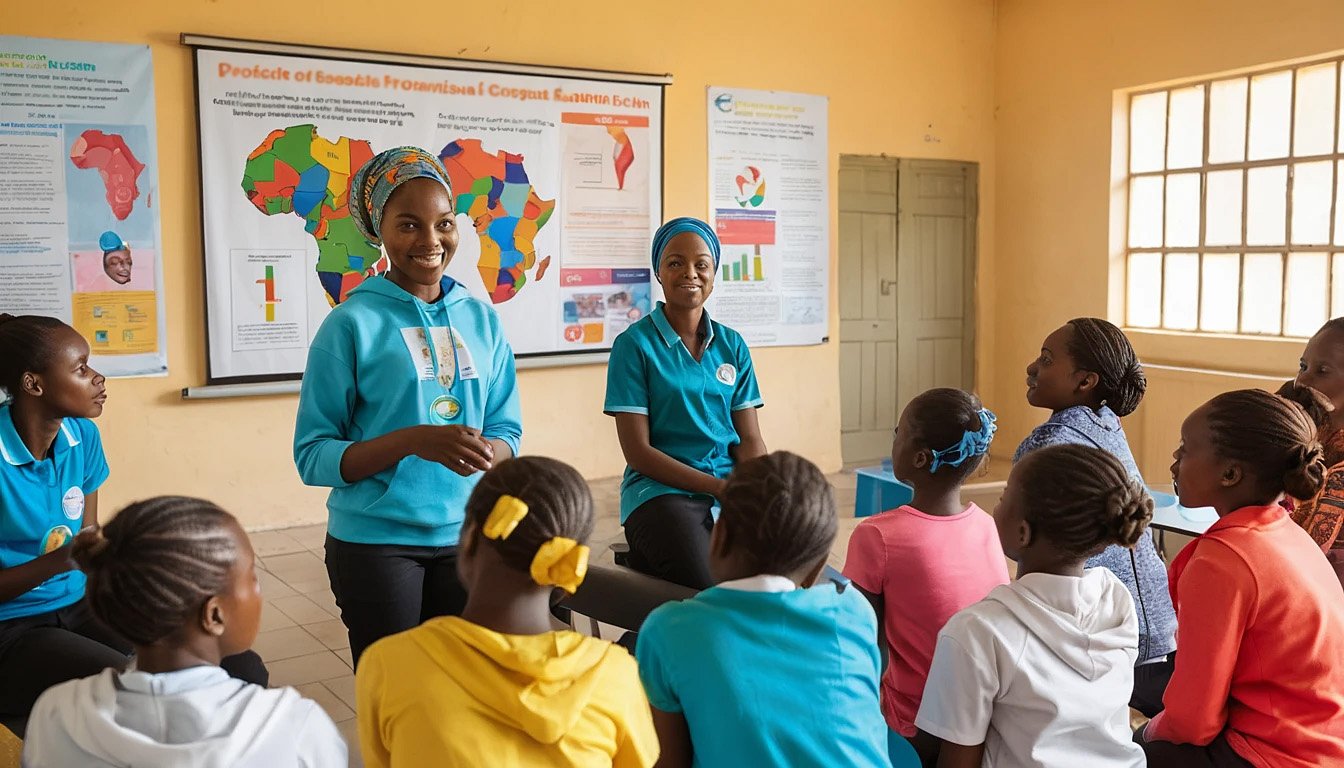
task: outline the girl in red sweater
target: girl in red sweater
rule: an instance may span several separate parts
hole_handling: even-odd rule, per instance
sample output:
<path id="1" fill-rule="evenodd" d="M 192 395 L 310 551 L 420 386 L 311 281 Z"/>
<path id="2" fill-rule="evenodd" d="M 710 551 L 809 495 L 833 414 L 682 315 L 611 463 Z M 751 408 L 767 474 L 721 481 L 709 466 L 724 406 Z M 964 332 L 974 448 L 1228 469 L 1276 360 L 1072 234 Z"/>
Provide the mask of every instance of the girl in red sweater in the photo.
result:
<path id="1" fill-rule="evenodd" d="M 1172 471 L 1182 505 L 1215 508 L 1220 519 L 1180 553 L 1170 568 L 1170 589 L 1177 612 L 1179 654 L 1164 699 L 1165 709 L 1139 733 L 1151 766 L 1245 766 L 1299 768 L 1344 764 L 1344 645 L 1344 594 L 1321 550 L 1276 501 L 1286 493 L 1297 498 L 1312 498 L 1323 482 L 1325 467 L 1314 424 L 1299 405 L 1257 389 L 1221 394 L 1194 412 L 1184 423 Z"/>

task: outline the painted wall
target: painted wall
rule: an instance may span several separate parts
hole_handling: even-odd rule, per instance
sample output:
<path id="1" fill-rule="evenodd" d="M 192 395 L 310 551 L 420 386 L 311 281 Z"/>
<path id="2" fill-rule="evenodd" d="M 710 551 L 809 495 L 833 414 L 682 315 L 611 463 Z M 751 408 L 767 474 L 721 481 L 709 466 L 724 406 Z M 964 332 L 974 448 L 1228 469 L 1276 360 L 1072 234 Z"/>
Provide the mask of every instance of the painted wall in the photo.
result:
<path id="1" fill-rule="evenodd" d="M 145 496 L 172 492 L 205 496 L 225 505 L 253 529 L 325 520 L 324 491 L 300 485 L 290 459 L 295 396 L 183 403 L 179 389 L 205 382 L 198 172 L 190 53 L 176 42 L 181 32 L 432 55 L 674 74 L 666 105 L 666 215 L 706 215 L 705 87 L 711 84 L 823 94 L 830 97 L 832 178 L 842 153 L 957 159 L 981 163 L 981 170 L 979 367 L 983 380 L 993 380 L 995 339 L 994 306 L 995 139 L 993 132 L 994 3 L 990 0 L 854 0 L 826 9 L 801 0 L 720 2 L 710 0 L 552 3 L 502 0 L 474 9 L 423 0 L 403 0 L 371 15 L 365 2 L 326 0 L 318 6 L 250 0 L 112 0 L 95 4 L 53 0 L 12 5 L 4 13 L 3 33 L 151 45 L 156 79 L 170 365 L 167 379 L 116 380 L 109 384 L 110 402 L 100 423 L 113 473 L 101 496 L 104 511 Z M 767 403 L 760 418 L 768 445 L 802 452 L 830 472 L 840 467 L 837 342 L 820 347 L 758 350 L 755 360 Z M 520 377 L 528 452 L 563 457 L 589 477 L 614 476 L 624 467 L 611 423 L 600 411 L 606 377 L 603 366 L 524 372 Z M 832 198 L 832 267 L 836 264 L 834 194 Z M 839 323 L 832 293 L 832 338 Z"/>
<path id="2" fill-rule="evenodd" d="M 998 4 L 995 62 L 997 200 L 994 295 L 999 309 L 996 345 L 987 353 L 998 376 L 986 386 L 986 399 L 1000 410 L 1003 440 L 1012 446 L 1047 415 L 1025 404 L 1024 368 L 1037 353 L 1042 339 L 1067 319 L 1081 315 L 1119 316 L 1118 296 L 1108 281 L 1116 264 L 1110 230 L 1113 183 L 1111 152 L 1114 91 L 1327 53 L 1344 48 L 1344 4 L 1330 0 L 1292 0 L 1271 4 L 1250 0 L 1141 0 L 1083 3 L 1066 0 L 1004 0 Z M 1201 338 L 1175 334 L 1138 333 L 1131 335 L 1144 361 L 1197 369 L 1183 372 L 1154 371 L 1144 409 L 1125 422 L 1143 471 L 1156 481 L 1163 478 L 1183 417 L 1213 394 L 1229 389 L 1278 383 L 1294 374 L 1303 342 Z M 1241 374 L 1269 374 L 1264 379 Z"/>

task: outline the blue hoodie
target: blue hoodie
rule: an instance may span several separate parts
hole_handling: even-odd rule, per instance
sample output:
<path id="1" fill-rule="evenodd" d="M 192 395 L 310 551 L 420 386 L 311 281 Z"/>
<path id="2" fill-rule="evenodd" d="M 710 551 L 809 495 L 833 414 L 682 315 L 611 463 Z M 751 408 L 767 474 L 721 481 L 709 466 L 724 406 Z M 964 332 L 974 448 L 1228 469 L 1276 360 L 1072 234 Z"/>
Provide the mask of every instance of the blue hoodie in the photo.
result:
<path id="1" fill-rule="evenodd" d="M 329 533 L 338 540 L 364 544 L 447 546 L 458 543 L 466 502 L 480 475 L 463 477 L 441 465 L 413 455 L 365 479 L 349 484 L 341 476 L 340 463 L 345 450 L 353 443 L 372 439 L 402 428 L 427 424 L 461 424 L 480 429 L 485 438 L 502 440 L 517 454 L 522 431 L 513 353 L 495 311 L 445 275 L 442 299 L 429 305 L 386 279 L 367 279 L 328 315 L 310 346 L 296 422 L 293 458 L 305 484 L 333 488 L 328 498 Z M 455 342 L 450 352 L 446 341 L 450 333 Z M 441 340 L 437 346 L 424 343 L 431 337 Z"/>

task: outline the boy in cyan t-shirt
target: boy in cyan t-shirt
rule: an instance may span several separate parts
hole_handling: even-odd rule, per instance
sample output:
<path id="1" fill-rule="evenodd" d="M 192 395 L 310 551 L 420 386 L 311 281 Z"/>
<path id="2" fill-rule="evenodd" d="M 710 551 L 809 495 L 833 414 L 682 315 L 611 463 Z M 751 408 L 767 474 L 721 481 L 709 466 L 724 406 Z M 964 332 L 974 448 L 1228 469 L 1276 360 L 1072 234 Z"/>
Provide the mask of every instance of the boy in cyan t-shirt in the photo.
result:
<path id="1" fill-rule="evenodd" d="M 880 666 L 874 613 L 864 596 L 850 585 L 815 584 L 823 569 L 837 530 L 835 502 L 822 472 L 805 459 L 783 451 L 741 463 L 729 478 L 710 544 L 710 568 L 718 584 L 690 599 L 662 606 L 651 614 L 638 634 L 637 659 L 667 765 L 752 767 L 767 766 L 888 766 L 887 732 L 880 708 L 878 685 Z"/>

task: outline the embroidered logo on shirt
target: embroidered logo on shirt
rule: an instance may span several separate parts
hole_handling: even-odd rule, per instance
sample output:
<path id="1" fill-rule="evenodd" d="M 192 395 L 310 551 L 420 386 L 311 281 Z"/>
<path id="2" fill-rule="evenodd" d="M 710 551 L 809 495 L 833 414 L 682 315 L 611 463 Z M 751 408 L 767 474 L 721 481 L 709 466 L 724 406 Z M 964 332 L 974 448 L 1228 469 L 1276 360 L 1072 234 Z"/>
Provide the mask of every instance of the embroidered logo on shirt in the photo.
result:
<path id="1" fill-rule="evenodd" d="M 85 496 L 81 488 L 77 486 L 72 486 L 64 494 L 62 500 L 62 509 L 64 516 L 71 520 L 78 520 L 82 519 L 85 507 Z"/>
<path id="2" fill-rule="evenodd" d="M 719 366 L 716 372 L 716 378 L 722 383 L 726 385 L 731 386 L 735 384 L 737 376 L 737 370 L 733 365 L 725 363 Z"/>

